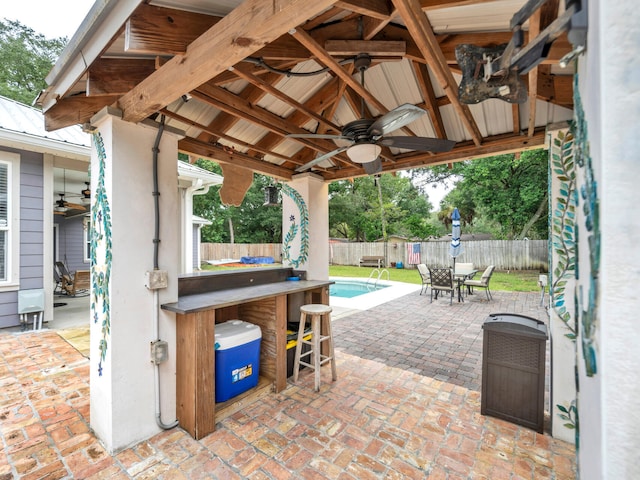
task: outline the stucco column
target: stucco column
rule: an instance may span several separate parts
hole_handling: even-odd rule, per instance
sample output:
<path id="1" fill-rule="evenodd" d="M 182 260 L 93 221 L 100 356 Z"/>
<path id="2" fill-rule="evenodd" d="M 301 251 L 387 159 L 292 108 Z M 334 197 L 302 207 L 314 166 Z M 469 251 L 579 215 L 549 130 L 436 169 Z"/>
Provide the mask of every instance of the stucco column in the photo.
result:
<path id="1" fill-rule="evenodd" d="M 576 254 L 575 221 L 578 198 L 576 183 L 576 167 L 574 159 L 574 137 L 567 126 L 559 127 L 548 131 L 550 164 L 549 175 L 549 201 L 550 282 L 549 329 L 551 345 L 551 386 L 550 409 L 553 436 L 575 444 L 576 408 L 576 381 L 575 377 L 577 328 L 575 315 L 576 263 Z"/>
<path id="2" fill-rule="evenodd" d="M 296 176 L 282 187 L 283 222 L 283 265 L 306 271 L 308 280 L 327 280 L 329 275 L 329 250 L 328 185 L 320 176 L 310 173 L 305 173 Z"/>
<path id="3" fill-rule="evenodd" d="M 168 271 L 168 286 L 154 291 L 146 287 L 146 272 L 154 270 L 154 232 L 155 228 L 153 168 L 153 148 L 158 132 L 157 125 L 130 124 L 121 120 L 117 111 L 104 109 L 91 120 L 98 132 L 94 133 L 91 164 L 92 216 L 91 233 L 92 239 L 91 346 L 90 350 L 91 414 L 91 427 L 110 452 L 117 451 L 157 433 L 160 429 L 156 421 L 156 366 L 151 362 L 150 345 L 159 336 L 168 343 L 169 360 L 159 365 L 161 421 L 168 425 L 175 420 L 175 315 L 159 310 L 158 305 L 177 300 L 177 278 L 179 262 L 179 239 L 177 171 L 176 164 L 178 135 L 165 131 L 159 144 L 158 162 L 160 231 L 159 256 L 159 270 Z"/>

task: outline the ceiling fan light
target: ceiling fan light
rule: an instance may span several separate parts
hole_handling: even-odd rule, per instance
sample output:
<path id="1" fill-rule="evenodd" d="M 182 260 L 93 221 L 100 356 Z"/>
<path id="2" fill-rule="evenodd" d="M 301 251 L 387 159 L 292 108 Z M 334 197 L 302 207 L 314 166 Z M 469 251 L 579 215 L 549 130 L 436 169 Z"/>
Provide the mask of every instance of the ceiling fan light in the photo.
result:
<path id="1" fill-rule="evenodd" d="M 355 163 L 363 164 L 364 163 L 368 163 L 374 161 L 381 153 L 382 149 L 379 145 L 372 143 L 361 143 L 352 146 L 348 148 L 346 152 L 349 158 Z"/>
<path id="2" fill-rule="evenodd" d="M 64 213 L 65 212 L 69 209 L 68 208 L 64 206 L 57 205 L 55 208 L 55 211 L 58 212 Z"/>

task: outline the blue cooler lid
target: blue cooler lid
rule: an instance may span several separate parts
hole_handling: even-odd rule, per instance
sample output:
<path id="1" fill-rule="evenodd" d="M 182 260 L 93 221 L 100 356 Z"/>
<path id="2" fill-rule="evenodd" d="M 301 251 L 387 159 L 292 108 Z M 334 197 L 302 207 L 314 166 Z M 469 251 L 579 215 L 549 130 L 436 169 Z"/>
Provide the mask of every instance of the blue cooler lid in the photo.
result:
<path id="1" fill-rule="evenodd" d="M 215 325 L 215 350 L 224 350 L 240 346 L 261 338 L 261 328 L 257 325 L 239 320 L 231 320 L 226 322 Z"/>

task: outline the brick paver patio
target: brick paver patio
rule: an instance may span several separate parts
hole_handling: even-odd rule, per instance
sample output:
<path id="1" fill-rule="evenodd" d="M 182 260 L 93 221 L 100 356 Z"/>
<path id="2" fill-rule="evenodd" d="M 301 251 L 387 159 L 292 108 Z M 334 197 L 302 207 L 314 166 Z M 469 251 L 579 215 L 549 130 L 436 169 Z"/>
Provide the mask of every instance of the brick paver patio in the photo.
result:
<path id="1" fill-rule="evenodd" d="M 179 428 L 166 431 L 112 456 L 107 453 L 89 429 L 89 361 L 52 330 L 33 333 L 0 333 L 0 480 L 16 478 L 33 479 L 85 478 L 96 479 L 246 479 L 375 479 L 379 478 L 480 479 L 575 479 L 575 451 L 572 445 L 514 424 L 480 415 L 482 323 L 490 312 L 516 312 L 542 319 L 547 317 L 536 293 L 496 293 L 493 302 L 482 301 L 484 294 L 473 295 L 463 303 L 433 302 L 417 293 L 334 321 L 339 380 L 331 384 L 329 366 L 325 369 L 320 393 L 313 392 L 313 376 L 303 370 L 299 384 L 263 399 L 217 425 L 217 431 L 197 442 Z"/>

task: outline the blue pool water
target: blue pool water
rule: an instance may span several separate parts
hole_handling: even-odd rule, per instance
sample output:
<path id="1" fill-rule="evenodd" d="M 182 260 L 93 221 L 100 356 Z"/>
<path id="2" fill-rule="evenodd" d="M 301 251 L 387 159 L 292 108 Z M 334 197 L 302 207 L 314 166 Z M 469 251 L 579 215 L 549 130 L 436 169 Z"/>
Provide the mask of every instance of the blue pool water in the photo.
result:
<path id="1" fill-rule="evenodd" d="M 350 281 L 336 280 L 334 284 L 330 285 L 329 295 L 332 296 L 344 298 L 353 298 L 368 293 L 380 290 L 389 286 L 387 285 L 377 285 L 369 284 L 365 281 Z"/>

